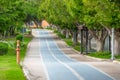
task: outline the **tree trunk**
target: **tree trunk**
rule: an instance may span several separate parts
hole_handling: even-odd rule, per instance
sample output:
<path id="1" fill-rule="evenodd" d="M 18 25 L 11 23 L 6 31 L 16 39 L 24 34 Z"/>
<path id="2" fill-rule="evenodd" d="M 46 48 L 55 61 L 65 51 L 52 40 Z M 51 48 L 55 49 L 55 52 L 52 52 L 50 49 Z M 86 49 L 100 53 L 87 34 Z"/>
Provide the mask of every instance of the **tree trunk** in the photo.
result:
<path id="1" fill-rule="evenodd" d="M 114 37 L 115 35 L 114 42 L 115 40 L 114 45 L 114 55 L 120 55 L 120 28 L 116 28 L 114 32 Z M 108 31 L 110 36 L 113 34 L 111 34 L 112 32 L 111 33 L 112 30 L 112 29 L 108 27 L 101 23 L 102 26 Z"/>
<path id="2" fill-rule="evenodd" d="M 77 45 L 78 42 L 77 37 L 78 33 L 77 35 L 77 31 L 74 31 L 73 34 L 73 44 L 76 45 Z"/>
<path id="3" fill-rule="evenodd" d="M 73 37 L 73 32 L 74 31 L 70 30 L 70 36 Z"/>
<path id="4" fill-rule="evenodd" d="M 61 32 L 61 30 L 59 26 L 57 26 L 57 31 L 60 32 Z"/>
<path id="5" fill-rule="evenodd" d="M 55 26 L 55 30 L 58 30 L 57 26 Z"/>
<path id="6" fill-rule="evenodd" d="M 115 42 L 114 49 L 114 55 L 120 55 L 120 38 L 118 37 L 119 38 L 115 38 Z"/>
<path id="7" fill-rule="evenodd" d="M 105 39 L 104 41 L 100 40 L 96 40 L 97 45 L 96 43 L 97 46 L 97 50 L 98 52 L 102 52 L 104 49 L 104 45 Z"/>
<path id="8" fill-rule="evenodd" d="M 64 29 L 62 29 L 61 32 L 62 35 L 66 35 L 66 30 Z"/>
<path id="9" fill-rule="evenodd" d="M 4 31 L 4 38 L 6 38 L 6 33 L 8 32 Z"/>
<path id="10" fill-rule="evenodd" d="M 2 34 L 0 32 L 0 41 L 2 38 Z"/>
<path id="11" fill-rule="evenodd" d="M 89 39 L 88 44 L 88 50 L 89 50 L 93 49 L 91 47 L 91 39 Z"/>
<path id="12" fill-rule="evenodd" d="M 38 29 L 38 22 L 36 21 L 34 21 L 35 24 Z"/>
<path id="13" fill-rule="evenodd" d="M 9 30 L 10 32 L 9 31 L 10 36 L 13 36 L 15 32 L 15 27 L 13 26 L 11 26 Z"/>
<path id="14" fill-rule="evenodd" d="M 120 30 L 119 29 L 115 29 L 114 34 L 114 38 L 115 36 L 114 41 L 115 41 L 114 44 L 114 55 L 120 55 Z M 111 33 L 112 29 L 105 26 L 104 26 L 109 33 L 110 37 L 112 34 Z"/>
<path id="15" fill-rule="evenodd" d="M 53 24 L 51 25 L 52 29 L 56 29 L 55 28 Z"/>
<path id="16" fill-rule="evenodd" d="M 89 50 L 93 49 L 91 47 L 91 42 L 92 38 L 93 38 L 91 34 L 89 34 L 88 39 L 88 50 Z"/>
<path id="17" fill-rule="evenodd" d="M 93 30 L 89 30 L 89 32 L 96 41 L 97 49 L 98 52 L 102 51 L 101 52 L 104 50 L 104 46 L 105 40 L 108 34 L 108 32 L 103 29 L 104 30 L 98 31 L 93 31 L 95 30 L 91 31 Z M 99 33 L 99 34 L 98 35 L 98 33 Z"/>
<path id="18" fill-rule="evenodd" d="M 66 33 L 66 37 L 68 40 L 69 36 L 69 30 L 67 28 Z"/>

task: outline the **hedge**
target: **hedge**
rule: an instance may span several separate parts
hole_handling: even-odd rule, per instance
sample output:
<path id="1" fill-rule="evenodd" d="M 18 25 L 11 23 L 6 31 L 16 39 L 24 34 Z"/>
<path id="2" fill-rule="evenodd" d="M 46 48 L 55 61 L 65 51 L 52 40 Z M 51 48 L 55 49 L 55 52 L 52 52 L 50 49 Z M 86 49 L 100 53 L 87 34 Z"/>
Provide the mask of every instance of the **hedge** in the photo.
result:
<path id="1" fill-rule="evenodd" d="M 20 40 L 21 42 L 23 40 L 23 36 L 24 35 L 20 34 L 16 36 L 16 40 Z"/>
<path id="2" fill-rule="evenodd" d="M 6 43 L 0 42 L 0 55 L 2 55 L 7 54 L 8 50 L 8 44 Z"/>

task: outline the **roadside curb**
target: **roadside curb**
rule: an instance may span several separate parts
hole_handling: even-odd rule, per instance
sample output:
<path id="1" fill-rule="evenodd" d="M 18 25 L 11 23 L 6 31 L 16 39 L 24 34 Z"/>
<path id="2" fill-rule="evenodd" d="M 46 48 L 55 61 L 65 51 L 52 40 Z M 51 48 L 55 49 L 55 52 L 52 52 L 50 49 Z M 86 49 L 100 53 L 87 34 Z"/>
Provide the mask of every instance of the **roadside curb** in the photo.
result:
<path id="1" fill-rule="evenodd" d="M 23 61 L 20 61 L 20 65 L 24 74 L 24 75 L 26 79 L 26 80 L 30 80 L 30 77 L 28 76 L 29 72 L 24 68 Z M 31 45 L 31 41 L 30 41 L 27 46 L 27 51 L 29 49 Z"/>
<path id="2" fill-rule="evenodd" d="M 105 59 L 97 58 L 85 55 L 83 56 L 85 56 L 89 58 L 94 59 L 101 61 L 107 61 L 111 59 Z M 84 54 L 80 54 L 80 52 L 72 48 L 70 48 L 80 55 L 82 55 Z M 120 64 L 120 62 L 116 60 L 112 60 L 114 61 L 110 60 L 114 63 L 116 63 Z"/>
<path id="3" fill-rule="evenodd" d="M 85 56 L 89 58 L 98 60 L 99 61 L 110 61 L 116 64 L 120 64 L 120 62 L 116 60 L 105 59 L 97 58 L 85 55 L 83 56 Z M 80 55 L 82 55 L 84 54 L 80 54 L 80 52 L 72 48 L 70 48 Z M 68 45 L 67 44 L 67 46 L 68 46 Z"/>
<path id="4" fill-rule="evenodd" d="M 113 60 L 113 63 L 120 64 L 120 62 L 116 60 Z"/>
<path id="5" fill-rule="evenodd" d="M 29 76 L 28 75 L 29 72 L 24 68 L 23 63 L 21 60 L 20 65 L 21 67 L 23 72 L 26 79 L 26 80 L 30 80 Z"/>
<path id="6" fill-rule="evenodd" d="M 87 57 L 94 59 L 101 61 L 108 61 L 109 60 L 110 62 L 110 59 L 105 59 L 97 58 L 85 55 Z"/>
<path id="7" fill-rule="evenodd" d="M 22 69 L 25 76 L 27 80 L 30 80 L 29 75 L 28 77 L 28 72 L 29 71 L 25 70 L 24 66 Z"/>

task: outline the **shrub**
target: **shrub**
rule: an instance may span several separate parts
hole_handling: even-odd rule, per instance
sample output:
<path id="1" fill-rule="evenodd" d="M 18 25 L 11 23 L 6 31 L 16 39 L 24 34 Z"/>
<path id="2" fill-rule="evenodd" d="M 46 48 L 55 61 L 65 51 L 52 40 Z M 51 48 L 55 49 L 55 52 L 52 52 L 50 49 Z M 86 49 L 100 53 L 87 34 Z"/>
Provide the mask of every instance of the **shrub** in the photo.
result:
<path id="1" fill-rule="evenodd" d="M 66 36 L 62 34 L 56 30 L 53 32 L 56 33 L 60 38 L 64 39 L 65 37 Z"/>
<path id="2" fill-rule="evenodd" d="M 60 34 L 62 33 L 57 33 L 60 38 L 64 39 L 65 37 L 65 35 Z"/>
<path id="3" fill-rule="evenodd" d="M 20 32 L 15 32 L 15 36 L 20 34 Z"/>
<path id="4" fill-rule="evenodd" d="M 21 35 L 17 35 L 16 38 L 16 40 L 18 40 L 22 41 L 23 39 L 23 35 L 19 34 Z"/>
<path id="5" fill-rule="evenodd" d="M 31 31 L 28 31 L 29 36 L 31 33 Z"/>
<path id="6" fill-rule="evenodd" d="M 22 42 L 20 45 L 21 48 L 26 48 L 26 44 Z"/>
<path id="7" fill-rule="evenodd" d="M 8 44 L 6 43 L 0 42 L 0 55 L 3 55 L 7 53 L 8 51 Z"/>

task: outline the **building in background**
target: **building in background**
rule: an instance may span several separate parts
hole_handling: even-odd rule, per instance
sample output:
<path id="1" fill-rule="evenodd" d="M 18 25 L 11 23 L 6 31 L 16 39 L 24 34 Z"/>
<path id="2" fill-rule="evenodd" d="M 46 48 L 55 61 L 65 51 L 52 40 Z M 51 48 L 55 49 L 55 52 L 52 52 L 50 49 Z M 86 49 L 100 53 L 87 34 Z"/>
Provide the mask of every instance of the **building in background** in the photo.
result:
<path id="1" fill-rule="evenodd" d="M 50 27 L 49 23 L 45 20 L 43 20 L 41 24 L 42 28 L 46 28 Z"/>

